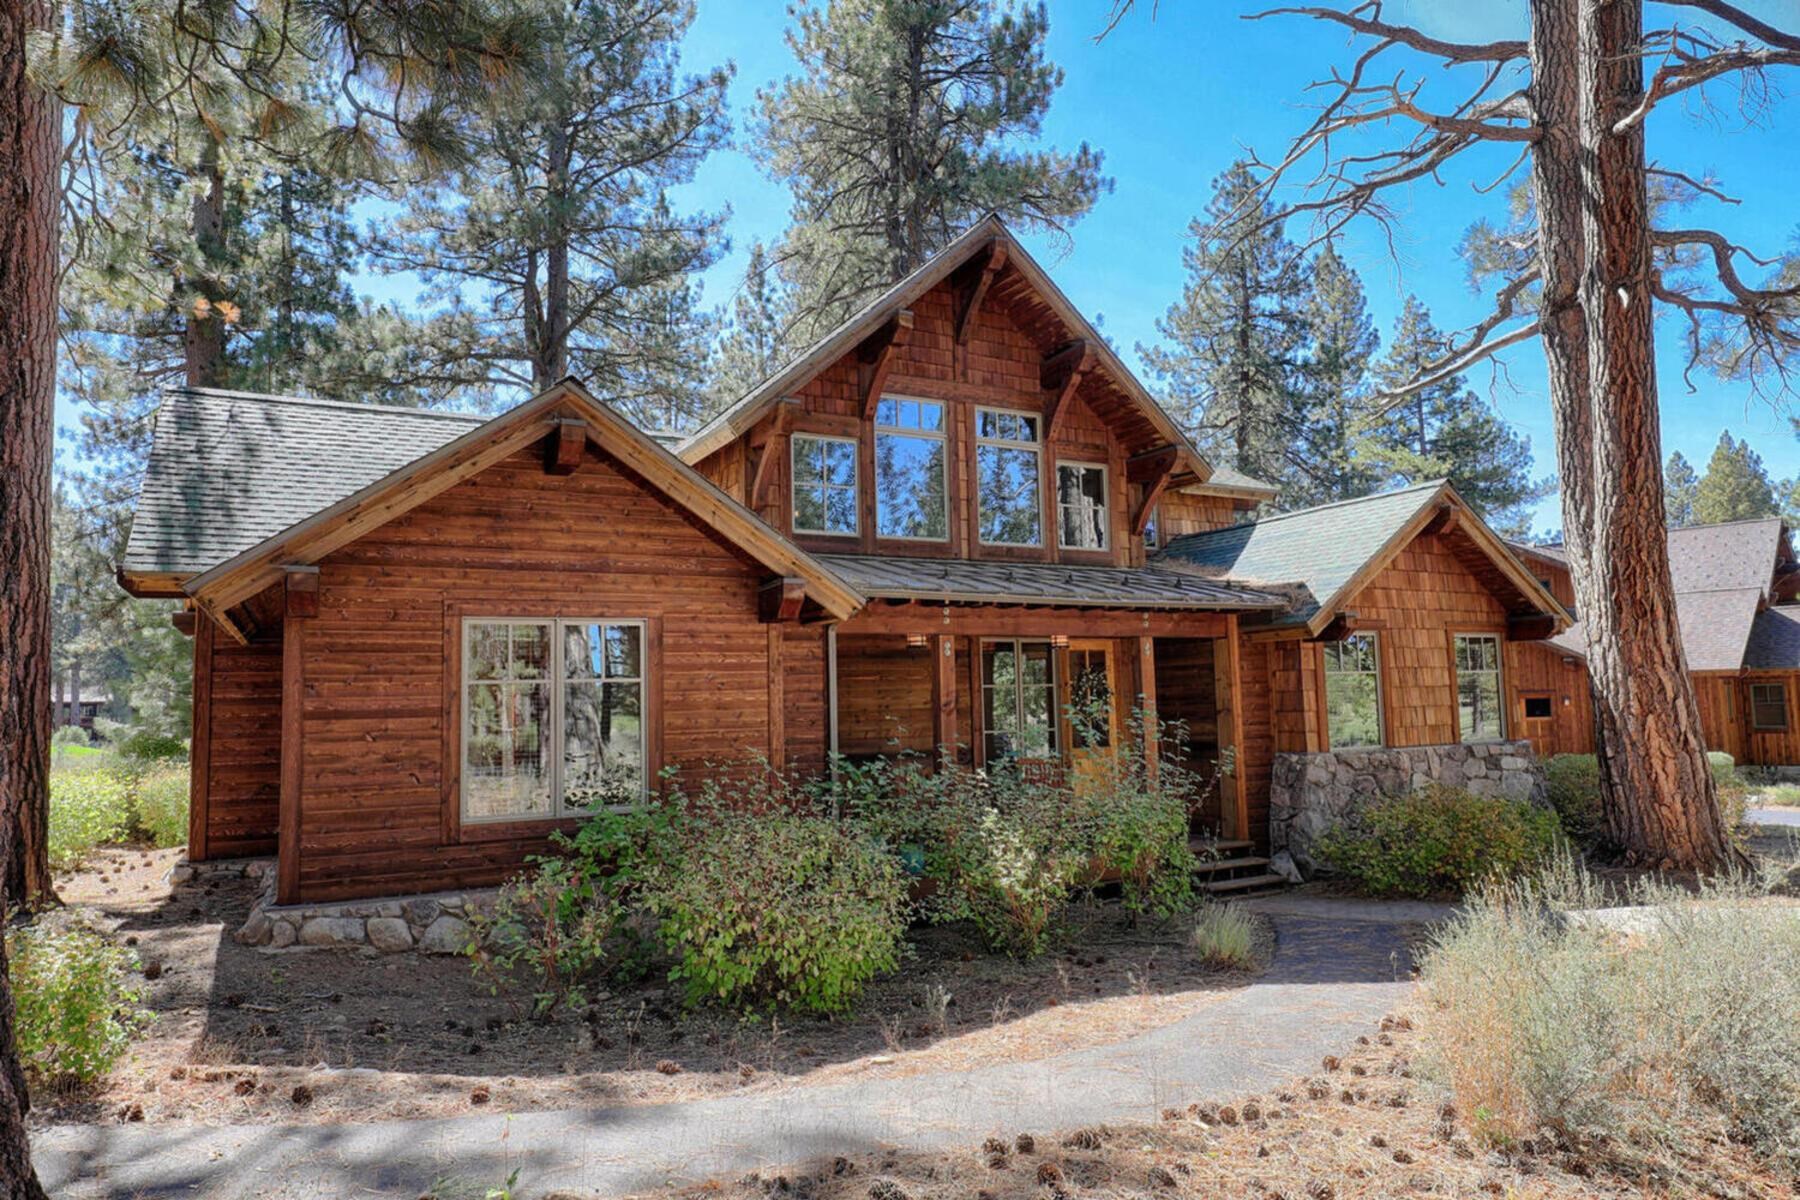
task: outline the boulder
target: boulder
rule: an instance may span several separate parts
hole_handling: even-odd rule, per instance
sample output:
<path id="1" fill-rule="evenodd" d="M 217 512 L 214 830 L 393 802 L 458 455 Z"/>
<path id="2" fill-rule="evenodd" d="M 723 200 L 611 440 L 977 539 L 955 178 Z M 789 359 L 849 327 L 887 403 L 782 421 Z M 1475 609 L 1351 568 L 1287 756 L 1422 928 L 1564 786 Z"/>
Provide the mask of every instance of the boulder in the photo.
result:
<path id="1" fill-rule="evenodd" d="M 366 941 L 364 922 L 358 919 L 345 917 L 315 917 L 303 923 L 299 935 L 300 943 L 307 946 L 328 947 L 359 945 Z"/>
<path id="2" fill-rule="evenodd" d="M 462 954 L 471 939 L 470 926 L 460 918 L 448 915 L 441 915 L 426 928 L 419 940 L 419 949 L 425 953 L 442 954 Z"/>
<path id="3" fill-rule="evenodd" d="M 398 917 L 381 916 L 369 919 L 366 923 L 366 934 L 369 944 L 379 951 L 391 953 L 409 950 L 413 944 L 412 933 L 406 922 Z"/>

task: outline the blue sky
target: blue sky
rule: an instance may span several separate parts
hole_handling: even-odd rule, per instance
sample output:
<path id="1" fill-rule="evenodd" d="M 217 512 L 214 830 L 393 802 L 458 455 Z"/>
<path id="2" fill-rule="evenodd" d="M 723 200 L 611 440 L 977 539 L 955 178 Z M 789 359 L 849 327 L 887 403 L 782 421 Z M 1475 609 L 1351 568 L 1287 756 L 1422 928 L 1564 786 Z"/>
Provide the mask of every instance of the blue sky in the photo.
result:
<path id="1" fill-rule="evenodd" d="M 1239 19 L 1250 5 L 1196 0 L 1162 0 L 1152 20 L 1149 0 L 1110 37 L 1096 44 L 1108 0 L 1052 0 L 1049 54 L 1067 74 L 1043 128 L 1046 143 L 1067 147 L 1084 140 L 1103 151 L 1116 186 L 1074 230 L 1071 245 L 1030 237 L 1029 244 L 1075 303 L 1089 313 L 1135 364 L 1135 346 L 1156 340 L 1155 322 L 1182 288 L 1181 253 L 1188 223 L 1206 204 L 1212 179 L 1249 146 L 1271 158 L 1309 118 L 1305 86 L 1350 60 L 1343 34 L 1301 18 Z M 1706 223 L 1765 255 L 1789 247 L 1800 221 L 1800 105 L 1797 99 L 1755 128 L 1670 105 L 1650 118 L 1651 157 L 1695 175 L 1713 174 L 1743 201 L 1739 207 L 1707 202 L 1683 217 L 1684 223 Z M 1510 155 L 1501 148 L 1478 151 L 1467 170 L 1396 194 L 1400 234 L 1391 251 L 1374 227 L 1355 229 L 1341 250 L 1362 275 L 1374 317 L 1385 334 L 1408 292 L 1417 292 L 1444 328 L 1464 327 L 1486 314 L 1483 298 L 1473 293 L 1453 248 L 1472 219 L 1503 216 L 1500 196 L 1477 194 L 1472 185 L 1502 171 Z M 1668 320 L 1659 325 L 1664 452 L 1680 450 L 1702 470 L 1723 427 L 1752 441 L 1775 478 L 1800 474 L 1800 449 L 1784 415 L 1749 397 L 1745 387 L 1698 376 L 1694 393 L 1682 381 L 1678 328 Z M 785 14 L 772 0 L 702 0 L 684 52 L 694 70 L 729 60 L 738 67 L 730 98 L 740 136 L 748 122 L 756 90 L 794 69 L 784 37 Z M 788 193 L 763 177 L 747 154 L 736 147 L 711 157 L 679 201 L 710 207 L 730 204 L 732 251 L 705 277 L 707 303 L 726 303 L 737 286 L 751 240 L 777 238 L 786 223 Z M 1503 377 L 1481 370 L 1470 378 L 1532 442 L 1540 475 L 1553 470 L 1553 445 L 1541 353 L 1529 342 L 1506 355 Z M 1389 19 L 1416 21 L 1441 36 L 1474 39 L 1523 35 L 1524 5 L 1510 0 L 1389 0 Z M 1752 6 L 1763 15 L 1793 21 L 1800 0 L 1769 0 Z M 370 279 L 364 291 L 403 300 L 400 281 Z M 1554 495 L 1538 508 L 1539 529 L 1561 527 Z M 1398 54 L 1393 61 L 1440 82 L 1442 71 Z M 1651 5 L 1652 21 L 1676 11 Z M 75 419 L 63 406 L 58 423 Z"/>

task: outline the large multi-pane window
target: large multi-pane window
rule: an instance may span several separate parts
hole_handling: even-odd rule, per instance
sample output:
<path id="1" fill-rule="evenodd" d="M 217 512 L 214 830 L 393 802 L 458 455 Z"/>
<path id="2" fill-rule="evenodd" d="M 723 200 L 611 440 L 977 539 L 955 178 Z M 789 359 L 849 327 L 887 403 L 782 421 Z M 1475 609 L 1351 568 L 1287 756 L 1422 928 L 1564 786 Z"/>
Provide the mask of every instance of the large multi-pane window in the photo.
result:
<path id="1" fill-rule="evenodd" d="M 858 532 L 857 477 L 857 441 L 850 439 L 801 434 L 792 436 L 793 524 L 795 532 L 836 535 L 854 535 Z"/>
<path id="2" fill-rule="evenodd" d="M 1750 704 L 1753 728 L 1759 730 L 1785 730 L 1788 726 L 1787 695 L 1785 684 L 1751 684 L 1750 689 Z"/>
<path id="3" fill-rule="evenodd" d="M 1323 645 L 1324 671 L 1329 741 L 1333 748 L 1381 745 L 1379 655 L 1375 635 L 1364 633 Z"/>
<path id="4" fill-rule="evenodd" d="M 1108 542 L 1107 473 L 1103 466 L 1082 463 L 1058 463 L 1057 468 L 1057 492 L 1060 541 L 1066 549 L 1106 550 Z"/>
<path id="5" fill-rule="evenodd" d="M 593 619 L 470 619 L 463 623 L 461 819 L 468 823 L 555 818 L 610 805 L 636 803 L 644 794 L 644 639 L 642 622 Z"/>
<path id="6" fill-rule="evenodd" d="M 1040 488 L 1041 424 L 1039 416 L 1002 410 L 980 408 L 976 410 L 976 460 L 979 540 L 985 544 L 1033 546 L 1042 545 Z"/>
<path id="7" fill-rule="evenodd" d="M 1503 727 L 1500 638 L 1496 635 L 1454 635 L 1454 643 L 1461 740 L 1465 742 L 1497 741 L 1504 736 Z"/>
<path id="8" fill-rule="evenodd" d="M 983 710 L 987 760 L 994 761 L 1010 758 L 1033 759 L 1050 758 L 1056 751 L 1056 690 L 1052 650 L 1049 642 L 1013 641 L 984 642 L 982 649 Z"/>
<path id="9" fill-rule="evenodd" d="M 936 402 L 901 398 L 884 398 L 878 403 L 875 416 L 874 446 L 877 532 L 880 537 L 942 541 L 948 537 L 945 459 L 944 405 Z"/>

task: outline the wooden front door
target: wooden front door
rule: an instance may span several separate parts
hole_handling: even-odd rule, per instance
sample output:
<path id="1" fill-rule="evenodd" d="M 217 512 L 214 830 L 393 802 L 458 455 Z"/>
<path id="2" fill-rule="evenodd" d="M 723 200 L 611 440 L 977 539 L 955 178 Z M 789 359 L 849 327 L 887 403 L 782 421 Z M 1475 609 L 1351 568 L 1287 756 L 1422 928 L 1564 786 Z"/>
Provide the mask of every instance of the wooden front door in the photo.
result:
<path id="1" fill-rule="evenodd" d="M 1118 709 L 1117 665 L 1114 642 L 1100 640 L 1070 642 L 1068 653 L 1069 697 L 1071 720 L 1070 760 L 1076 782 L 1099 773 L 1101 760 L 1110 760 L 1121 733 Z"/>

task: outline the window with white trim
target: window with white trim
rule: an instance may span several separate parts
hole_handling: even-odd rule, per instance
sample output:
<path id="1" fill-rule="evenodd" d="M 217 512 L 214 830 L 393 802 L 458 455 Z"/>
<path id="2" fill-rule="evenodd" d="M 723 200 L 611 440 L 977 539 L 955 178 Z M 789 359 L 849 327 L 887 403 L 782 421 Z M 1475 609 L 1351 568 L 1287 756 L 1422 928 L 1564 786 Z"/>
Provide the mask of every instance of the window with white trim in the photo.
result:
<path id="1" fill-rule="evenodd" d="M 1041 419 L 1037 415 L 979 407 L 975 413 L 978 534 L 981 543 L 993 545 L 1042 546 L 1040 486 L 1041 454 Z"/>
<path id="2" fill-rule="evenodd" d="M 643 621 L 602 619 L 470 618 L 463 623 L 460 808 L 463 823 L 549 819 L 639 802 L 646 792 L 644 713 L 645 649 Z"/>
<path id="3" fill-rule="evenodd" d="M 1057 714 L 1054 657 L 1050 642 L 1007 640 L 982 643 L 983 724 L 988 762 L 1010 758 L 1039 759 L 1054 757 L 1057 745 Z"/>
<path id="4" fill-rule="evenodd" d="M 1781 731 L 1788 729 L 1787 691 L 1785 684 L 1750 684 L 1750 693 L 1752 725 L 1755 730 Z"/>
<path id="5" fill-rule="evenodd" d="M 1501 676 L 1501 643 L 1498 635 L 1483 634 L 1454 635 L 1454 644 L 1460 735 L 1463 743 L 1501 740 L 1504 734 Z"/>
<path id="6" fill-rule="evenodd" d="M 791 438 L 792 459 L 793 527 L 797 533 L 855 536 L 859 529 L 857 495 L 857 442 L 853 439 L 795 433 Z"/>
<path id="7" fill-rule="evenodd" d="M 1107 470 L 1103 465 L 1071 462 L 1057 464 L 1057 492 L 1060 542 L 1063 548 L 1104 551 L 1108 546 Z"/>
<path id="8" fill-rule="evenodd" d="M 938 402 L 886 396 L 877 405 L 874 423 L 874 463 L 877 535 L 884 538 L 942 541 L 948 538 L 944 406 Z"/>
<path id="9" fill-rule="evenodd" d="M 1334 748 L 1381 745 L 1379 652 L 1375 635 L 1359 632 L 1342 641 L 1325 643 L 1322 647 L 1329 743 Z"/>

